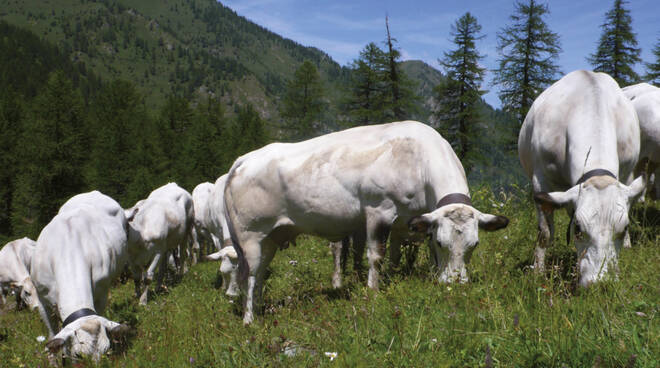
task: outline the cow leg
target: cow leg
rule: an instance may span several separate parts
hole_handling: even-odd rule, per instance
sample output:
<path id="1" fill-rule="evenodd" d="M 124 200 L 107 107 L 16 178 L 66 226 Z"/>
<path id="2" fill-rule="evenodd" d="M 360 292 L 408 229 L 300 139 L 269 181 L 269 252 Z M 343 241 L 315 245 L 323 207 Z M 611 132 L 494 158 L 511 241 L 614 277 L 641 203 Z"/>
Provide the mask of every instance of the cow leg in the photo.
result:
<path id="1" fill-rule="evenodd" d="M 212 246 L 216 249 L 212 251 L 211 244 L 207 247 L 209 253 L 210 253 L 221 250 L 222 249 L 222 245 L 219 238 L 214 234 L 211 234 L 212 244 Z"/>
<path id="2" fill-rule="evenodd" d="M 198 255 L 201 259 L 201 253 L 200 240 L 201 236 L 200 232 L 196 226 L 194 226 L 191 232 L 192 243 L 192 247 L 193 251 L 192 250 L 191 264 L 193 265 L 197 264 L 198 260 Z"/>
<path id="3" fill-rule="evenodd" d="M 1 286 L 0 287 L 0 305 L 5 305 L 6 303 L 5 292 L 5 288 Z"/>
<path id="4" fill-rule="evenodd" d="M 383 218 L 382 214 L 377 213 L 379 209 L 375 209 L 371 214 L 367 211 L 366 228 L 366 234 L 367 256 L 369 264 L 368 282 L 367 283 L 368 287 L 375 290 L 378 290 L 379 276 L 382 260 L 384 257 L 386 249 L 386 242 L 389 234 L 392 221 L 388 221 Z"/>
<path id="5" fill-rule="evenodd" d="M 546 249 L 553 244 L 552 243 L 554 236 L 554 217 L 552 211 L 543 211 L 541 204 L 536 204 L 538 223 L 538 232 L 537 243 L 535 251 L 535 258 L 534 267 L 535 271 L 540 273 L 545 271 L 545 259 Z"/>
<path id="6" fill-rule="evenodd" d="M 255 306 L 260 306 L 262 295 L 263 281 L 265 277 L 266 269 L 273 257 L 277 249 L 278 245 L 271 241 L 265 238 L 258 240 L 253 238 L 241 243 L 244 254 L 249 270 L 247 281 L 246 293 L 244 301 L 244 316 L 243 320 L 244 324 L 250 324 L 254 318 L 254 312 Z"/>
<path id="7" fill-rule="evenodd" d="M 342 256 L 344 252 L 343 246 L 344 240 L 337 242 L 330 242 L 330 246 L 333 257 L 334 269 L 332 277 L 332 286 L 336 289 L 342 287 Z"/>

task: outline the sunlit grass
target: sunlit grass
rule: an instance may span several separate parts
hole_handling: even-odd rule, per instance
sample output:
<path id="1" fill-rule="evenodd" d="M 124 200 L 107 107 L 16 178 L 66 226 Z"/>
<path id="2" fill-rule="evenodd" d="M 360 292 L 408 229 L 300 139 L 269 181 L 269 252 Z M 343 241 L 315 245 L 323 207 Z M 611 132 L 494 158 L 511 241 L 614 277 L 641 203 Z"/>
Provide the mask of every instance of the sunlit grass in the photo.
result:
<path id="1" fill-rule="evenodd" d="M 481 240 L 469 266 L 472 282 L 462 285 L 440 285 L 430 272 L 425 246 L 420 252 L 413 272 L 386 273 L 380 292 L 366 289 L 364 280 L 348 270 L 342 290 L 331 289 L 332 260 L 327 242 L 313 237 L 300 237 L 297 246 L 279 252 L 271 265 L 271 274 L 266 283 L 264 313 L 249 327 L 242 326 L 241 309 L 215 288 L 217 264 L 208 263 L 197 265 L 178 283 L 171 285 L 169 293 L 155 295 L 146 308 L 137 305 L 131 284 L 120 285 L 112 290 L 108 318 L 133 325 L 135 334 L 102 361 L 102 365 L 134 367 L 235 366 L 411 366 L 593 367 L 657 367 L 660 363 L 660 325 L 657 316 L 660 305 L 660 232 L 659 205 L 637 205 L 632 216 L 633 248 L 621 251 L 619 281 L 606 281 L 587 289 L 576 287 L 575 251 L 565 244 L 564 230 L 568 221 L 563 213 L 557 215 L 556 246 L 549 252 L 550 270 L 540 277 L 530 270 L 536 233 L 536 220 L 528 195 L 523 191 L 514 196 L 495 195 L 485 189 L 472 192 L 477 208 L 508 216 L 512 221 L 506 230 L 480 234 Z M 45 329 L 35 313 L 2 310 L 0 321 L 0 366 L 45 366 L 44 344 L 34 340 L 39 335 L 45 335 Z M 337 352 L 333 362 L 325 352 Z"/>

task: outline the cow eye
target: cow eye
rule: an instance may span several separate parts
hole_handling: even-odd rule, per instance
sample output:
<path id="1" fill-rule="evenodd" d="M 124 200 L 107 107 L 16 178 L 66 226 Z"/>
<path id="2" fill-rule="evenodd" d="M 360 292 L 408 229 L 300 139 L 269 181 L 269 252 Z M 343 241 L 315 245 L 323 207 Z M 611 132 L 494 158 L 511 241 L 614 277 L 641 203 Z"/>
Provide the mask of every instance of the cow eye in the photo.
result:
<path id="1" fill-rule="evenodd" d="M 583 236 L 583 232 L 582 228 L 579 223 L 576 222 L 575 225 L 575 236 L 577 237 L 581 237 Z"/>

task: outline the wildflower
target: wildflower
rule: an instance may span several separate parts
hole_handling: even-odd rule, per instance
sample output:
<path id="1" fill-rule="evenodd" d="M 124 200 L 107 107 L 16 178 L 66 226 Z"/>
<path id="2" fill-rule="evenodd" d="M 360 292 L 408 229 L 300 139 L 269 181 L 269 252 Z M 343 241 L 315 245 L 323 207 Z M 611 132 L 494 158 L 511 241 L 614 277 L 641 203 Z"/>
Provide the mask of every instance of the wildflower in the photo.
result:
<path id="1" fill-rule="evenodd" d="M 324 352 L 325 356 L 329 357 L 330 361 L 333 361 L 337 356 L 337 352 Z"/>
<path id="2" fill-rule="evenodd" d="M 189 360 L 190 364 L 194 364 L 195 360 L 193 357 L 189 357 Z"/>
<path id="3" fill-rule="evenodd" d="M 433 343 L 437 343 L 437 338 L 432 338 L 431 341 Z"/>
<path id="4" fill-rule="evenodd" d="M 295 260 L 290 260 L 289 263 L 290 265 L 295 266 L 296 266 L 298 262 Z"/>
<path id="5" fill-rule="evenodd" d="M 39 342 L 43 342 L 47 339 L 45 337 L 40 335 L 41 336 L 36 337 L 36 340 Z"/>
<path id="6" fill-rule="evenodd" d="M 453 289 L 449 286 L 447 286 L 447 291 L 451 291 Z"/>

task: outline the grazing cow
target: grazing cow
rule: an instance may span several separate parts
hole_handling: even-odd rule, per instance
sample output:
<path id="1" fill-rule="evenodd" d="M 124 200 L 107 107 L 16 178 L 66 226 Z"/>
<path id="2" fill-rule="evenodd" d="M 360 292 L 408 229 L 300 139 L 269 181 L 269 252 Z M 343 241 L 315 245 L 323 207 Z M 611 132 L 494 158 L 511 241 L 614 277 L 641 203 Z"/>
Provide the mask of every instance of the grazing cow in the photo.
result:
<path id="1" fill-rule="evenodd" d="M 214 261 L 221 260 L 220 270 L 223 280 L 223 289 L 227 295 L 233 297 L 239 295 L 239 288 L 237 282 L 237 264 L 238 260 L 237 255 L 232 246 L 231 239 L 229 233 L 224 203 L 224 190 L 227 177 L 226 173 L 216 180 L 209 199 L 208 213 L 209 225 L 209 232 L 214 235 L 214 240 L 218 240 L 222 239 L 221 248 L 218 252 L 208 255 L 205 259 Z"/>
<path id="2" fill-rule="evenodd" d="M 37 293 L 30 276 L 30 269 L 32 257 L 36 242 L 26 237 L 7 243 L 0 251 L 0 294 L 6 289 L 16 288 L 17 309 L 23 303 L 27 304 L 31 310 L 38 307 L 38 298 Z"/>
<path id="3" fill-rule="evenodd" d="M 385 250 L 385 243 L 391 229 L 393 234 L 404 234 L 407 226 L 423 233 L 430 231 L 433 235 L 432 245 L 442 272 L 441 280 L 467 279 L 465 265 L 478 241 L 478 227 L 494 230 L 504 227 L 509 222 L 506 218 L 482 213 L 471 206 L 467 182 L 462 165 L 448 143 L 432 128 L 422 123 L 409 121 L 379 125 L 358 127 L 293 144 L 274 143 L 238 158 L 231 168 L 225 188 L 225 203 L 231 237 L 239 258 L 239 281 L 246 290 L 244 324 L 253 321 L 254 304 L 260 304 L 265 271 L 277 249 L 301 233 L 312 233 L 336 242 L 359 231 L 366 234 L 367 256 L 369 263 L 368 286 L 377 290 L 380 266 Z"/>
<path id="4" fill-rule="evenodd" d="M 216 235 L 210 231 L 211 227 L 210 210 L 210 201 L 214 187 L 213 183 L 206 182 L 200 184 L 195 187 L 192 193 L 192 197 L 194 210 L 194 225 L 192 233 L 193 247 L 193 264 L 197 263 L 197 256 L 201 256 L 201 248 L 200 243 L 204 244 L 208 244 L 212 242 L 217 251 L 220 249 L 220 242 Z"/>
<path id="5" fill-rule="evenodd" d="M 106 307 L 109 288 L 128 260 L 127 223 L 124 212 L 117 202 L 97 191 L 75 195 L 64 204 L 56 216 L 43 229 L 37 240 L 32 259 L 31 276 L 39 297 L 39 311 L 51 337 L 47 346 L 53 354 L 63 348 L 66 354 L 71 356 L 86 355 L 96 360 L 110 348 L 110 338 L 126 332 L 128 327 L 100 316 Z M 54 315 L 54 310 L 63 323 L 62 329 L 55 335 L 59 322 Z"/>
<path id="6" fill-rule="evenodd" d="M 140 297 L 140 304 L 146 305 L 148 296 L 148 289 L 157 267 L 159 268 L 157 278 L 158 286 L 162 285 L 162 281 L 167 264 L 168 252 L 174 252 L 179 249 L 180 260 L 179 273 L 185 272 L 185 258 L 187 250 L 181 247 L 187 246 L 194 218 L 192 198 L 189 193 L 174 183 L 170 183 L 155 190 L 145 199 L 131 209 L 138 209 L 129 222 L 129 241 L 132 245 L 130 266 L 134 279 L 136 296 Z M 148 270 L 143 273 L 143 268 L 149 262 Z"/>
<path id="7" fill-rule="evenodd" d="M 652 199 L 660 199 L 660 88 L 645 83 L 641 83 L 623 88 L 624 94 L 631 100 L 638 116 L 640 128 L 640 149 L 639 160 L 635 172 L 638 175 L 645 171 L 650 179 L 649 183 L 650 187 L 649 193 Z"/>
<path id="8" fill-rule="evenodd" d="M 560 207 L 566 207 L 572 220 L 568 230 L 574 229 L 580 275 L 580 284 L 585 286 L 602 278 L 612 266 L 616 269 L 618 253 L 627 236 L 628 214 L 632 201 L 645 189 L 642 177 L 632 181 L 633 172 L 639 152 L 639 126 L 633 106 L 623 94 L 615 81 L 606 74 L 579 70 L 565 76 L 542 93 L 533 104 L 521 128 L 518 144 L 520 161 L 526 173 L 532 181 L 539 225 L 539 234 L 535 257 L 535 268 L 540 271 L 544 270 L 544 260 L 546 248 L 551 245 L 554 232 L 553 211 Z M 630 186 L 622 184 L 632 182 Z"/>

